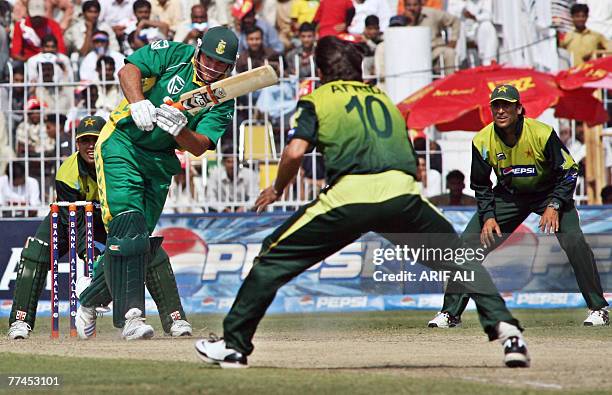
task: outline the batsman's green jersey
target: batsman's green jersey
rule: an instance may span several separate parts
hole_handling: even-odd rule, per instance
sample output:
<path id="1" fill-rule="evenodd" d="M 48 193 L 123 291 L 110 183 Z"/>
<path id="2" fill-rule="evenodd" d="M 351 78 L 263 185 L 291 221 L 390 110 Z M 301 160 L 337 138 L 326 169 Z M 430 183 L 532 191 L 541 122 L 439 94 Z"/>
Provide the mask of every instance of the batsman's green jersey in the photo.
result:
<path id="1" fill-rule="evenodd" d="M 133 210 L 144 212 L 149 231 L 153 230 L 163 207 L 172 175 L 180 173 L 180 164 L 175 154 L 175 149 L 180 149 L 173 137 L 157 126 L 151 131 L 143 131 L 136 127 L 130 114 L 128 101 L 124 99 L 112 113 L 96 145 L 96 163 L 103 216 L 106 225 L 118 213 Z M 154 106 L 159 107 L 167 96 L 176 102 L 182 94 L 203 86 L 196 78 L 193 60 L 195 48 L 189 45 L 164 40 L 155 42 L 140 49 L 126 59 L 126 63 L 130 63 L 139 68 L 143 78 L 143 94 Z M 208 137 L 214 147 L 232 119 L 234 110 L 234 101 L 230 100 L 210 108 L 204 108 L 194 115 L 184 112 L 188 119 L 187 128 Z"/>
<path id="2" fill-rule="evenodd" d="M 397 108 L 382 90 L 357 81 L 334 81 L 321 86 L 312 93 L 302 98 L 299 102 L 293 136 L 308 141 L 324 155 L 328 184 L 333 184 L 339 177 L 349 174 L 365 174 L 380 173 L 390 170 L 398 170 L 411 175 L 416 176 L 416 163 L 414 150 L 406 132 L 405 121 Z"/>

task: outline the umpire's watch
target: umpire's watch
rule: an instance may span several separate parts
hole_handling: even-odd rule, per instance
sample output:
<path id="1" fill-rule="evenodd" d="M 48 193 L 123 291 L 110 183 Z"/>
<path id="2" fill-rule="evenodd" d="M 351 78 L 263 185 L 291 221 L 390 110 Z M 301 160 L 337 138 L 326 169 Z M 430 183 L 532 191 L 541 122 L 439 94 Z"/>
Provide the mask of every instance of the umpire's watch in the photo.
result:
<path id="1" fill-rule="evenodd" d="M 552 208 L 555 210 L 558 211 L 560 210 L 560 204 L 557 202 L 552 201 L 546 206 Z"/>

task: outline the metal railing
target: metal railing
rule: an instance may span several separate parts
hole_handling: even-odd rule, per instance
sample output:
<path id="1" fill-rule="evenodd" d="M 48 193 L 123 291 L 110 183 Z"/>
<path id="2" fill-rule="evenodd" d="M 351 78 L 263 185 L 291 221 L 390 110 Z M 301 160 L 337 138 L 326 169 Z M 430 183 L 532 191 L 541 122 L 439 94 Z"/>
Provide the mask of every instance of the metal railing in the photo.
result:
<path id="1" fill-rule="evenodd" d="M 296 55 L 294 73 L 288 72 L 282 59 L 278 62 L 279 84 L 264 90 L 251 93 L 238 99 L 233 120 L 228 132 L 221 138 L 215 150 L 196 157 L 184 152 L 177 152 L 182 164 L 182 173 L 173 179 L 164 211 L 170 213 L 227 211 L 249 211 L 261 189 L 271 184 L 276 176 L 280 156 L 287 143 L 287 138 L 299 94 L 308 92 L 317 82 L 314 61 L 310 58 L 310 76 L 299 76 L 299 60 Z M 76 121 L 84 115 L 96 113 L 95 100 L 106 88 L 118 87 L 117 81 L 102 81 L 87 84 L 69 81 L 56 83 L 32 82 L 24 75 L 24 82 L 19 82 L 9 63 L 9 82 L 0 84 L 0 174 L 7 174 L 6 182 L 16 195 L 37 184 L 39 200 L 34 202 L 21 199 L 6 199 L 0 190 L 0 217 L 44 215 L 48 212 L 48 204 L 55 200 L 54 179 L 57 169 L 68 154 L 74 152 Z M 293 210 L 315 198 L 325 183 L 322 156 L 316 149 L 306 155 L 305 164 L 279 201 L 272 205 L 269 210 Z M 51 89 L 51 104 L 29 112 L 24 109 L 36 89 Z M 429 149 L 429 142 L 437 135 L 433 129 L 426 131 L 426 149 L 422 153 L 426 159 L 427 172 L 431 171 L 432 155 L 448 153 Z M 446 193 L 445 174 L 455 168 L 443 158 L 439 190 Z M 15 186 L 15 167 L 23 164 L 26 182 L 25 186 Z M 585 203 L 584 181 L 580 179 L 576 197 L 579 203 Z M 43 120 L 47 117 L 50 122 L 33 124 L 28 113 Z M 61 99 L 71 104 L 65 112 L 57 106 Z M 63 119 L 55 114 L 62 114 L 68 120 L 63 124 Z M 371 80 L 377 77 L 369 75 L 363 77 Z M 19 123 L 24 132 L 18 135 Z M 470 146 L 462 151 L 469 155 Z M 23 143 L 19 151 L 18 137 Z M 49 136 L 55 128 L 55 138 Z M 80 91 L 78 98 L 72 94 Z M 53 148 L 45 150 L 45 145 Z M 3 116 L 5 125 L 1 125 Z M 466 188 L 465 193 L 472 193 Z"/>

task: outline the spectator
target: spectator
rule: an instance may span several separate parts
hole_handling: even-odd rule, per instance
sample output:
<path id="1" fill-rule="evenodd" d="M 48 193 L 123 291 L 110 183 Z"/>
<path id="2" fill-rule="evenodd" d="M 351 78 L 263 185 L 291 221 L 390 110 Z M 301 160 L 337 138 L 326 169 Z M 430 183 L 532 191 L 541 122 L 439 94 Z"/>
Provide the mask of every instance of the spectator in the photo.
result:
<path id="1" fill-rule="evenodd" d="M 99 81 L 105 81 L 108 82 L 98 87 L 98 98 L 95 103 L 96 115 L 100 116 L 107 119 L 110 114 L 120 103 L 123 97 L 122 93 L 119 88 L 118 84 L 111 84 L 107 83 L 116 80 L 116 66 L 113 58 L 108 56 L 103 56 L 97 60 L 96 67 Z"/>
<path id="2" fill-rule="evenodd" d="M 331 34 L 336 36 L 347 32 L 347 27 L 350 25 L 355 14 L 355 9 L 351 0 L 321 0 L 313 21 L 318 27 L 318 38 L 320 39 Z"/>
<path id="3" fill-rule="evenodd" d="M 72 137 L 71 133 L 65 131 L 66 116 L 62 114 L 47 114 L 44 120 L 47 137 L 51 140 L 55 142 L 54 148 L 46 153 L 45 157 L 50 157 L 58 160 L 62 160 L 67 157 L 73 152 L 72 145 Z M 56 166 L 52 166 L 54 170 Z"/>
<path id="4" fill-rule="evenodd" d="M 366 28 L 365 22 L 367 17 L 372 15 L 378 17 L 382 23 L 379 23 L 379 31 L 384 32 L 388 25 L 389 20 L 392 16 L 392 12 L 390 8 L 387 0 L 354 0 L 355 15 L 347 31 L 352 34 L 362 34 Z"/>
<path id="5" fill-rule="evenodd" d="M 174 41 L 176 41 L 190 44 L 195 46 L 198 38 L 201 38 L 202 34 L 209 28 L 219 26 L 218 22 L 208 17 L 206 8 L 199 3 L 191 8 L 191 17 L 189 21 L 185 21 L 179 25 L 174 36 Z"/>
<path id="6" fill-rule="evenodd" d="M 435 73 L 441 72 L 439 58 L 442 57 L 444 65 L 444 74 L 452 74 L 456 68 L 456 55 L 455 48 L 459 34 L 461 25 L 459 19 L 449 13 L 432 8 L 423 7 L 420 0 L 404 0 L 404 15 L 408 21 L 408 26 L 422 26 L 431 28 L 432 38 L 432 56 Z M 448 42 L 445 42 L 441 32 L 450 28 Z"/>
<path id="7" fill-rule="evenodd" d="M 608 40 L 601 34 L 586 28 L 586 24 L 589 14 L 589 7 L 585 4 L 574 4 L 571 8 L 570 12 L 574 26 L 574 31 L 568 32 L 563 38 L 560 43 L 561 47 L 567 49 L 573 59 L 573 65 L 577 66 L 589 60 L 595 50 L 601 49 L 612 50 L 612 46 Z"/>
<path id="8" fill-rule="evenodd" d="M 43 64 L 50 63 L 53 67 L 54 72 L 53 73 L 54 78 L 44 82 L 69 82 L 73 81 L 73 72 L 70 60 L 67 56 L 61 53 L 58 53 L 58 43 L 56 37 L 52 35 L 43 36 L 41 43 L 41 50 L 42 52 L 29 58 L 26 63 L 28 80 L 32 82 L 42 82 L 43 78 L 40 72 Z"/>
<path id="9" fill-rule="evenodd" d="M 235 165 L 235 159 L 232 147 L 226 147 L 223 151 L 223 158 L 222 162 L 223 166 L 219 166 L 213 169 L 209 176 L 206 189 L 206 201 L 209 203 L 212 210 L 218 212 L 243 212 L 252 207 L 259 192 L 259 184 L 257 174 L 252 170 Z M 231 204 L 237 202 L 245 202 L 246 204 L 239 206 Z"/>
<path id="10" fill-rule="evenodd" d="M 101 10 L 99 18 L 99 22 L 104 22 L 110 26 L 115 36 L 119 46 L 119 51 L 125 54 L 130 51 L 130 47 L 128 44 L 127 37 L 129 33 L 126 29 L 133 24 L 137 18 L 134 16 L 133 7 L 135 0 L 100 0 Z M 108 34 L 112 34 L 110 30 Z"/>
<path id="11" fill-rule="evenodd" d="M 67 115 L 68 128 L 77 127 L 79 120 L 87 116 L 94 115 L 101 115 L 97 112 L 96 103 L 99 97 L 98 92 L 98 86 L 90 81 L 82 81 L 79 87 L 75 89 L 76 104 L 70 110 Z"/>
<path id="12" fill-rule="evenodd" d="M 272 48 L 266 47 L 263 41 L 263 32 L 261 28 L 257 26 L 246 29 L 245 33 L 247 45 L 247 50 L 241 51 L 236 64 L 236 68 L 237 72 L 243 72 L 251 68 L 255 68 L 267 64 L 272 65 L 279 72 L 279 59 L 281 55 L 275 52 Z"/>
<path id="13" fill-rule="evenodd" d="M 10 87 L 2 88 L 0 92 L 0 111 L 8 115 L 7 124 L 12 136 L 11 143 L 14 144 L 15 140 L 15 132 L 17 125 L 23 121 L 26 98 L 26 91 L 24 86 L 17 86 L 20 84 L 24 84 L 25 78 L 24 68 L 23 64 L 18 64 L 13 67 L 12 79 Z"/>
<path id="14" fill-rule="evenodd" d="M 575 2 L 584 4 L 588 6 L 591 16 L 588 22 L 588 28 L 601 33 L 609 40 L 612 39 L 612 1 L 608 0 L 578 0 Z M 572 4 L 575 1 L 571 0 Z"/>
<path id="15" fill-rule="evenodd" d="M 365 41 L 367 51 L 364 55 L 364 69 L 366 74 L 371 75 L 376 75 L 375 60 L 376 47 L 383 42 L 383 36 L 380 30 L 379 19 L 376 15 L 368 15 L 365 20 L 365 27 L 363 33 L 363 37 Z"/>
<path id="16" fill-rule="evenodd" d="M 36 156 L 44 152 L 50 151 L 54 146 L 54 141 L 50 141 L 47 137 L 46 132 L 46 127 L 42 120 L 42 108 L 47 107 L 46 103 L 42 103 L 35 97 L 28 99 L 25 110 L 26 112 L 27 122 L 20 123 L 16 132 L 16 153 L 18 157 L 23 157 L 27 151 L 30 156 Z"/>
<path id="17" fill-rule="evenodd" d="M 71 80 L 66 77 L 65 70 L 61 68 L 61 64 L 55 54 L 51 53 L 45 53 L 37 66 L 40 71 L 37 82 L 46 84 L 41 86 L 36 86 L 34 90 L 35 95 L 42 103 L 50 103 L 50 111 L 57 113 L 61 113 L 66 114 L 70 109 L 74 102 L 73 97 L 73 88 L 69 86 L 58 86 L 57 83 L 67 82 Z"/>
<path id="18" fill-rule="evenodd" d="M 465 189 L 465 176 L 460 170 L 453 170 L 446 175 L 446 186 L 450 193 L 434 196 L 428 199 L 429 201 L 436 206 L 476 206 L 476 198 L 463 194 L 463 190 Z"/>
<path id="19" fill-rule="evenodd" d="M 262 18 L 256 17 L 255 10 L 253 9 L 246 14 L 240 21 L 239 47 L 239 51 L 246 51 L 248 47 L 246 37 L 246 31 L 258 26 L 261 30 L 263 35 L 263 46 L 271 49 L 278 53 L 284 53 L 284 45 L 280 40 L 277 32 L 275 28 L 269 24 Z"/>
<path id="20" fill-rule="evenodd" d="M 228 26 L 232 20 L 230 10 L 231 4 L 236 2 L 233 0 L 200 0 L 199 2 L 207 8 L 207 12 L 211 19 L 215 20 L 221 25 Z M 184 4 L 191 1 L 198 4 L 198 0 L 183 0 Z"/>
<path id="21" fill-rule="evenodd" d="M 151 13 L 151 19 L 166 23 L 169 27 L 170 32 L 169 36 L 173 37 L 183 19 L 181 0 L 152 0 L 151 5 L 152 6 Z"/>
<path id="22" fill-rule="evenodd" d="M 46 18 L 58 21 L 62 32 L 66 30 L 71 24 L 74 14 L 74 3 L 70 0 L 44 0 L 44 8 L 46 11 L 44 15 Z M 14 4 L 13 16 L 16 21 L 25 17 L 27 13 L 27 6 L 28 0 L 17 0 Z M 61 13 L 61 20 L 59 17 Z"/>
<path id="23" fill-rule="evenodd" d="M 61 27 L 53 20 L 45 17 L 44 0 L 28 0 L 28 15 L 21 19 L 15 22 L 14 27 L 13 39 L 11 49 L 11 57 L 16 60 L 25 62 L 32 56 L 41 52 L 41 41 L 43 37 L 49 34 L 55 36 L 58 42 L 58 52 L 66 54 Z"/>
<path id="24" fill-rule="evenodd" d="M 304 22 L 299 29 L 299 37 L 300 45 L 286 54 L 287 62 L 289 66 L 289 72 L 291 75 L 295 75 L 299 73 L 299 78 L 316 77 L 316 67 L 313 60 L 316 36 L 315 35 L 315 27 L 312 23 Z"/>
<path id="25" fill-rule="evenodd" d="M 7 64 L 10 56 L 11 26 L 11 4 L 5 0 L 0 0 L 0 80 L 5 76 Z"/>
<path id="26" fill-rule="evenodd" d="M 167 39 L 169 34 L 169 26 L 167 23 L 151 19 L 151 4 L 146 0 L 135 0 L 133 7 L 133 12 L 136 18 L 136 22 L 127 29 L 128 34 L 134 32 L 133 38 L 135 46 L 139 48 L 157 40 Z"/>
<path id="27" fill-rule="evenodd" d="M 463 43 L 462 48 L 456 47 L 458 53 L 461 61 L 465 59 L 467 55 L 467 48 L 476 47 L 477 49 L 479 64 L 488 65 L 497 58 L 497 53 L 499 45 L 497 33 L 492 21 L 493 17 L 493 4 L 492 0 L 450 0 L 447 11 L 459 18 L 461 22 L 461 28 L 464 33 L 465 40 L 459 40 Z"/>
<path id="28" fill-rule="evenodd" d="M 612 205 L 612 185 L 607 185 L 606 187 L 602 188 L 601 193 L 602 204 L 607 205 Z"/>
<path id="29" fill-rule="evenodd" d="M 422 2 L 423 6 L 440 10 L 444 10 L 444 4 L 446 0 L 422 0 Z M 404 2 L 403 0 L 399 0 L 397 1 L 398 11 L 398 15 L 402 15 L 405 11 Z"/>
<path id="30" fill-rule="evenodd" d="M 110 33 L 113 31 L 110 25 L 104 21 L 100 20 L 101 4 L 96 0 L 88 0 L 82 3 L 82 17 L 72 24 L 65 34 L 65 41 L 69 53 L 78 52 L 80 57 L 85 57 L 94 47 L 93 38 L 95 31 L 104 31 Z M 113 34 L 113 37 L 109 44 L 110 49 L 114 51 L 119 51 L 119 46 L 116 38 Z"/>
<path id="31" fill-rule="evenodd" d="M 108 33 L 104 31 L 96 31 L 92 37 L 93 47 L 91 51 L 86 55 L 82 62 L 79 70 L 80 78 L 81 80 L 90 81 L 100 81 L 97 70 L 97 63 L 100 58 L 105 57 L 109 57 L 113 59 L 115 65 L 123 65 L 124 63 L 125 56 L 117 51 L 111 50 L 109 46 L 110 38 Z M 115 78 L 117 75 L 115 71 Z M 118 71 L 117 67 L 114 68 Z"/>
<path id="32" fill-rule="evenodd" d="M 276 3 L 276 15 L 275 26 L 279 35 L 279 37 L 284 46 L 284 50 L 287 51 L 293 48 L 293 34 L 291 18 L 291 0 L 278 0 Z"/>
<path id="33" fill-rule="evenodd" d="M 307 23 L 312 23 L 315 15 L 319 6 L 319 0 L 295 0 L 292 2 L 290 15 L 292 26 L 292 32 L 297 33 L 302 24 Z"/>
<path id="34" fill-rule="evenodd" d="M 6 175 L 0 177 L 0 206 L 31 206 L 35 207 L 41 205 L 40 196 L 40 188 L 39 183 L 35 178 L 26 176 L 24 164 L 20 162 L 13 162 L 11 166 L 7 167 Z M 9 212 L 4 211 L 3 216 L 11 215 L 18 216 L 25 216 L 25 211 Z M 36 216 L 37 210 L 29 210 L 27 216 Z"/>
<path id="35" fill-rule="evenodd" d="M 428 198 L 434 196 L 441 194 L 441 181 L 442 181 L 440 172 L 432 168 L 427 170 L 425 157 L 421 155 L 418 156 L 417 176 L 417 180 L 420 182 L 423 195 Z"/>

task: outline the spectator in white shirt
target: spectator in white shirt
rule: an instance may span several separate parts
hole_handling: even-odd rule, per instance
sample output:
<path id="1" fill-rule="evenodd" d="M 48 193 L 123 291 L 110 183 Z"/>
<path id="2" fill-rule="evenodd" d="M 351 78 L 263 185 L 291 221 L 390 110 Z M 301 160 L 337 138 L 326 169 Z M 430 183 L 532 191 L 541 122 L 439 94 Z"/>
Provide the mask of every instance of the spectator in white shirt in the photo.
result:
<path id="1" fill-rule="evenodd" d="M 223 150 L 223 158 L 222 162 L 223 166 L 219 166 L 213 169 L 210 174 L 207 182 L 206 191 L 206 201 L 212 210 L 219 212 L 244 212 L 249 210 L 253 205 L 259 193 L 259 185 L 257 173 L 249 169 L 236 166 L 236 159 L 234 156 L 232 148 L 229 147 Z"/>
<path id="2" fill-rule="evenodd" d="M 135 47 L 139 48 L 152 42 L 158 40 L 163 40 L 168 38 L 170 29 L 167 23 L 156 20 L 153 19 L 151 13 L 152 8 L 150 2 L 146 0 L 135 0 L 133 7 L 133 11 L 136 21 L 126 29 L 126 33 L 129 35 L 134 32 L 133 38 Z"/>
<path id="3" fill-rule="evenodd" d="M 101 10 L 99 20 L 108 24 L 114 33 L 119 44 L 120 51 L 124 53 L 125 49 L 129 48 L 127 41 L 127 36 L 128 32 L 126 30 L 136 19 L 133 10 L 133 5 L 136 0 L 100 0 Z"/>
<path id="4" fill-rule="evenodd" d="M 218 22 L 208 17 L 206 8 L 200 4 L 192 6 L 191 11 L 191 18 L 178 25 L 174 38 L 174 41 L 176 41 L 195 45 L 197 41 L 208 28 L 219 26 Z"/>
<path id="5" fill-rule="evenodd" d="M 363 34 L 365 27 L 365 19 L 370 15 L 375 15 L 379 18 L 380 24 L 379 22 L 380 31 L 384 32 L 388 25 L 390 19 L 393 14 L 390 8 L 387 0 L 354 0 L 355 15 L 352 20 L 351 24 L 348 28 L 348 32 L 352 34 Z"/>
<path id="6" fill-rule="evenodd" d="M 96 68 L 97 61 L 104 56 L 110 56 L 114 61 L 115 71 L 115 78 L 117 77 L 117 73 L 124 63 L 125 56 L 119 52 L 110 49 L 109 47 L 110 37 L 108 33 L 104 31 L 96 31 L 93 36 L 93 49 L 85 57 L 82 62 L 79 70 L 80 78 L 81 80 L 90 81 L 100 81 Z"/>
<path id="7" fill-rule="evenodd" d="M 115 81 L 116 70 L 117 68 L 113 59 L 108 56 L 104 56 L 99 58 L 96 64 L 96 69 L 99 81 L 105 81 L 105 83 L 98 86 L 98 97 L 95 103 L 96 115 L 100 116 L 107 119 L 110 114 L 119 104 L 123 98 L 123 95 L 119 88 L 118 84 L 110 84 L 109 82 Z"/>
<path id="8" fill-rule="evenodd" d="M 52 35 L 47 35 L 41 40 L 42 52 L 29 58 L 26 63 L 27 67 L 27 77 L 30 82 L 42 82 L 45 78 L 41 72 L 44 64 L 49 62 L 50 67 L 53 71 L 53 77 L 52 81 L 46 80 L 43 82 L 69 82 L 73 81 L 73 73 L 70 60 L 66 55 L 58 52 L 58 42 L 56 37 Z"/>
<path id="9" fill-rule="evenodd" d="M 0 177 L 0 206 L 41 206 L 40 195 L 40 189 L 39 182 L 34 178 L 30 177 L 26 177 L 24 165 L 19 162 L 14 162 L 6 169 L 6 175 Z M 13 212 L 9 211 L 8 215 L 23 216 L 25 212 L 21 211 Z M 28 210 L 28 216 L 36 216 L 37 210 Z M 7 214 L 6 210 L 3 215 Z"/>
<path id="10" fill-rule="evenodd" d="M 97 0 L 88 0 L 82 3 L 82 15 L 70 27 L 65 33 L 64 37 L 65 43 L 68 53 L 78 52 L 80 57 L 84 57 L 91 51 L 94 46 L 92 39 L 95 32 L 101 30 L 111 33 L 113 31 L 111 27 L 107 22 L 100 20 L 101 6 Z M 110 43 L 110 48 L 116 51 L 120 49 L 117 41 L 113 34 L 113 38 Z"/>

